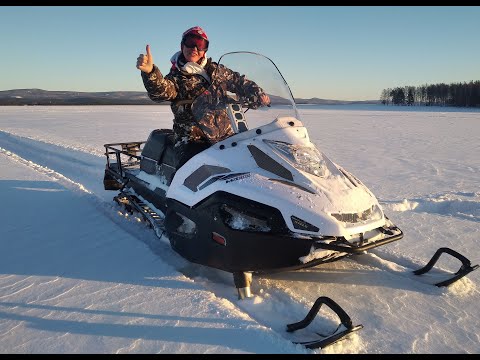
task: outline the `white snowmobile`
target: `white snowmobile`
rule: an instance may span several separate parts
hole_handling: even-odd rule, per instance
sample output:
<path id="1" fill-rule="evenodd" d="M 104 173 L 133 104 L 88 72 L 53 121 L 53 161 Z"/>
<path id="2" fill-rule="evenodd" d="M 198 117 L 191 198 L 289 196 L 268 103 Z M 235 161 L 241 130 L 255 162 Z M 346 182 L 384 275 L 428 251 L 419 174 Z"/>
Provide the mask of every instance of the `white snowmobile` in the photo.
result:
<path id="1" fill-rule="evenodd" d="M 305 268 L 336 260 L 399 240 L 403 237 L 403 232 L 386 217 L 377 199 L 362 182 L 345 169 L 333 162 L 310 141 L 308 133 L 301 120 L 291 91 L 275 64 L 265 56 L 249 52 L 232 52 L 221 56 L 219 63 L 255 81 L 270 96 L 271 104 L 267 107 L 252 107 L 250 98 L 236 94 L 232 90 L 218 91 L 222 84 L 213 76 L 211 88 L 192 102 L 192 110 L 198 122 L 206 112 L 229 117 L 235 134 L 215 144 L 193 157 L 178 169 L 173 154 L 172 129 L 154 129 L 146 142 L 106 144 L 107 165 L 105 170 L 104 185 L 106 190 L 121 190 L 114 200 L 130 209 L 138 211 L 157 231 L 159 236 L 165 232 L 173 249 L 189 261 L 233 273 L 234 282 L 240 298 L 252 296 L 250 289 L 252 274 Z M 323 297 L 316 310 L 324 303 L 334 307 L 346 325 L 349 321 L 348 316 L 330 299 Z M 475 269 L 461 259 L 465 269 L 456 274 L 458 278 Z M 349 332 L 358 329 L 349 323 Z M 291 331 L 301 327 L 291 326 Z"/>

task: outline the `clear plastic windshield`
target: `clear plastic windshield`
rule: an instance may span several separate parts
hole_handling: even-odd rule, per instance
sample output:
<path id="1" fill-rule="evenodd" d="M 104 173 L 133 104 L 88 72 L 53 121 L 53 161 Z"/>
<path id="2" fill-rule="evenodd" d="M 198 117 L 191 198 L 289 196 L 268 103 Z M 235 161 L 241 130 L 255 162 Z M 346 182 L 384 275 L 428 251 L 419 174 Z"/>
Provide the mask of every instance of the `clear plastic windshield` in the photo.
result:
<path id="1" fill-rule="evenodd" d="M 290 88 L 274 63 L 268 58 L 260 54 L 249 52 L 231 52 L 223 55 L 218 62 L 218 67 L 213 75 L 211 87 L 197 98 L 192 105 L 192 110 L 195 119 L 202 130 L 212 142 L 220 141 L 239 132 L 254 129 L 272 122 L 278 117 L 290 116 L 300 119 Z"/>

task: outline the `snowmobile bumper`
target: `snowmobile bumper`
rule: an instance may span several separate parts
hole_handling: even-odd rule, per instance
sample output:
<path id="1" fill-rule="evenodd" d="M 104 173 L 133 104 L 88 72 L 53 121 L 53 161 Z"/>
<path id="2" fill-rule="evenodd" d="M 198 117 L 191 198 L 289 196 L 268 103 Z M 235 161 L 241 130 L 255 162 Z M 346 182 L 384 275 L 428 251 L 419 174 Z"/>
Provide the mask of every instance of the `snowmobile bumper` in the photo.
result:
<path id="1" fill-rule="evenodd" d="M 403 236 L 403 232 L 398 228 L 389 228 L 383 227 L 378 229 L 380 231 L 387 235 L 385 238 L 375 241 L 365 243 L 357 246 L 353 246 L 349 244 L 344 240 L 342 240 L 332 243 L 317 242 L 312 245 L 317 249 L 321 249 L 330 250 L 349 253 L 350 254 L 360 254 L 366 251 L 379 246 L 385 245 L 394 241 L 400 240 Z"/>
<path id="2" fill-rule="evenodd" d="M 313 267 L 322 264 L 338 260 L 340 258 L 352 255 L 362 254 L 366 251 L 376 247 L 382 246 L 395 241 L 399 240 L 403 238 L 403 233 L 399 228 L 395 227 L 387 228 L 383 227 L 377 230 L 382 232 L 386 232 L 386 237 L 360 245 L 353 245 L 349 243 L 343 238 L 329 237 L 325 237 L 321 239 L 315 238 L 310 238 L 311 244 L 310 253 L 321 250 L 328 250 L 327 254 L 324 256 L 317 257 L 312 260 L 297 263 L 299 264 L 283 267 L 279 267 L 274 269 L 254 271 L 259 274 L 264 274 L 277 272 L 292 271 Z"/>

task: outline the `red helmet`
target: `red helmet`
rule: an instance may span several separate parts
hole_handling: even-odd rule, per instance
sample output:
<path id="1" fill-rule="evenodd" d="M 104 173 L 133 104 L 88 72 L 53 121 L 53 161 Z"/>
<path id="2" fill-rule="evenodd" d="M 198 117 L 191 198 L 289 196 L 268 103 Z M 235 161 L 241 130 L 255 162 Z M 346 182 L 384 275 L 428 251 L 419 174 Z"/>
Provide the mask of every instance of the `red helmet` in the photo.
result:
<path id="1" fill-rule="evenodd" d="M 198 26 L 194 26 L 185 31 L 182 35 L 182 40 L 188 35 L 195 35 L 199 36 L 204 39 L 208 42 L 208 37 L 206 33 L 202 28 Z"/>

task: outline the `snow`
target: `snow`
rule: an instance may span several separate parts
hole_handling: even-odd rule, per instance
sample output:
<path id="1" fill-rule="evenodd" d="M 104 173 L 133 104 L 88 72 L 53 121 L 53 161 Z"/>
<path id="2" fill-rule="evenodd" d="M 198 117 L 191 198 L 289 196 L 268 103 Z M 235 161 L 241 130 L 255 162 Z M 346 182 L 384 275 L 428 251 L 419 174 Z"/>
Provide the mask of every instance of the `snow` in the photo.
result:
<path id="1" fill-rule="evenodd" d="M 480 114 L 479 110 L 352 106 L 306 106 L 299 109 L 312 141 L 333 161 L 348 170 L 369 187 L 390 219 L 405 232 L 403 239 L 369 251 L 365 254 L 304 270 L 253 277 L 253 299 L 239 300 L 230 274 L 189 263 L 172 251 L 165 236 L 160 239 L 147 227 L 133 216 L 124 215 L 112 199 L 116 192 L 103 190 L 104 143 L 145 140 L 153 128 L 171 128 L 172 116 L 169 106 L 88 106 L 0 107 L 0 194 L 2 201 L 0 212 L 0 353 L 270 353 L 281 354 L 443 353 L 474 354 L 480 352 L 480 310 L 478 306 L 480 271 L 475 271 L 448 287 L 439 288 L 431 285 L 445 278 L 445 272 L 456 272 L 461 264 L 452 257 L 443 254 L 433 271 L 417 277 L 411 271 L 424 266 L 439 247 L 449 247 L 468 257 L 474 265 L 480 263 L 480 175 Z M 286 333 L 286 324 L 302 320 L 319 296 L 327 296 L 344 308 L 355 325 L 362 324 L 363 328 L 342 341 L 323 349 L 309 350 L 292 342 L 311 335 L 305 331 Z M 317 331 L 328 333 L 336 329 L 339 319 L 327 308 L 323 308 L 311 326 Z"/>

